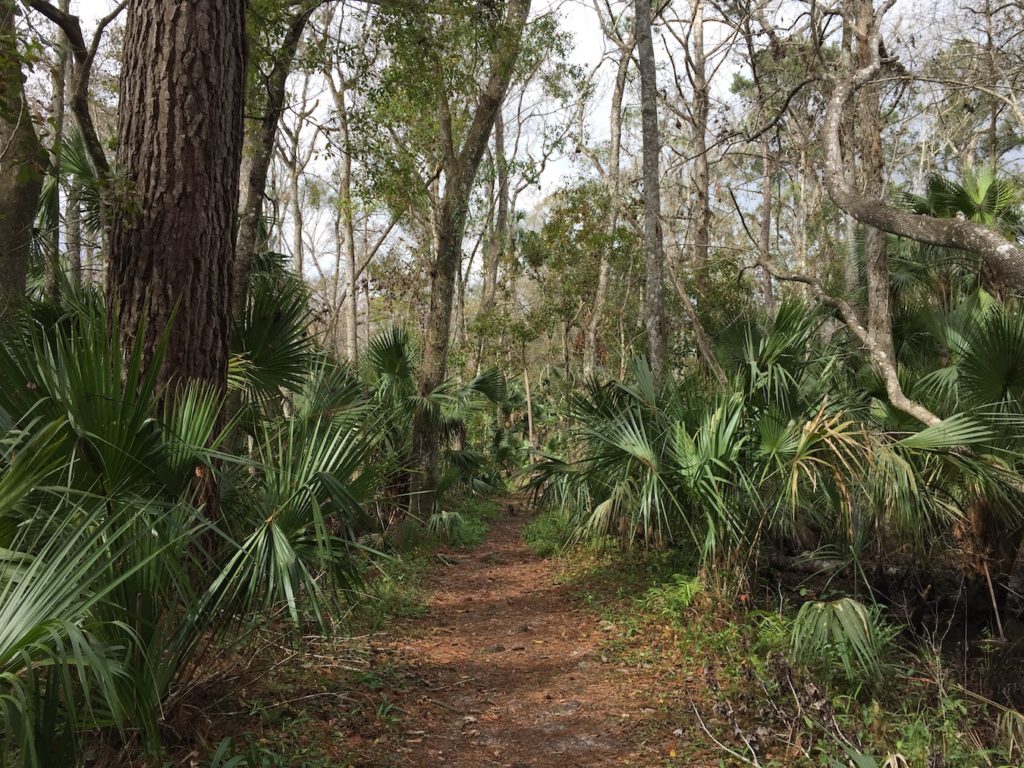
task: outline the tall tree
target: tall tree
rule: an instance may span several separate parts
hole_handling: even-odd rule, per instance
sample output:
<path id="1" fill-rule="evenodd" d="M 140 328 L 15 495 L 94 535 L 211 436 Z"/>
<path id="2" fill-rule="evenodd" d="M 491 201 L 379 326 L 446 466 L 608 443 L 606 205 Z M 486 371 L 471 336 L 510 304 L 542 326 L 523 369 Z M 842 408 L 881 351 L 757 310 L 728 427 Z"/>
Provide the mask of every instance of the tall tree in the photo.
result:
<path id="1" fill-rule="evenodd" d="M 249 24 L 252 56 L 246 100 L 247 107 L 239 208 L 239 229 L 236 247 L 233 281 L 233 305 L 237 313 L 245 301 L 252 261 L 262 245 L 260 238 L 267 182 L 280 122 L 285 107 L 287 79 L 293 68 L 301 39 L 316 4 L 312 2 L 292 4 L 281 10 L 280 2 L 263 2 L 251 6 Z"/>
<path id="2" fill-rule="evenodd" d="M 16 8 L 13 0 L 0 0 L 0 326 L 15 301 L 24 294 L 33 232 L 33 224 L 42 185 L 46 155 L 34 128 L 25 97 L 24 82 L 17 45 L 15 19 Z"/>
<path id="3" fill-rule="evenodd" d="M 146 364 L 172 321 L 160 376 L 162 383 L 195 379 L 226 387 L 228 340 L 232 301 L 232 265 L 234 261 L 246 70 L 245 0 L 137 0 L 130 5 L 126 21 L 117 130 L 117 169 L 125 188 L 111 213 L 108 293 L 110 306 L 117 310 L 123 340 L 133 342 L 140 327 L 144 332 L 144 355 Z"/>
<path id="4" fill-rule="evenodd" d="M 879 230 L 933 245 L 966 251 L 980 256 L 989 268 L 1017 292 L 1024 290 L 1024 248 L 1008 240 L 995 230 L 964 218 L 944 219 L 914 213 L 890 204 L 879 194 L 858 191 L 850 182 L 841 136 L 846 107 L 857 91 L 873 80 L 882 68 L 881 45 L 881 27 L 883 16 L 894 6 L 895 0 L 885 0 L 877 10 L 872 9 L 874 16 L 870 36 L 864 49 L 867 59 L 863 65 L 844 72 L 838 76 L 828 102 L 822 134 L 825 147 L 824 178 L 829 196 L 838 207 L 864 224 Z"/>
<path id="5" fill-rule="evenodd" d="M 693 275 L 699 294 L 704 292 L 711 232 L 710 183 L 710 167 L 707 143 L 707 135 L 711 104 L 704 33 L 705 23 L 705 0 L 695 0 L 691 22 L 692 45 L 686 51 L 687 68 L 693 91 L 691 112 L 692 154 L 694 158 L 691 179 L 695 205 L 694 216 Z"/>
<path id="6" fill-rule="evenodd" d="M 437 110 L 443 159 L 441 166 L 444 184 L 434 226 L 435 251 L 430 269 L 430 302 L 425 327 L 419 393 L 424 397 L 433 392 L 446 376 L 455 281 L 462 262 L 462 248 L 472 187 L 513 74 L 530 8 L 530 0 L 509 0 L 497 25 L 485 81 L 480 89 L 465 132 L 460 137 L 452 117 L 446 89 L 440 88 Z M 422 514 L 432 508 L 436 477 L 438 442 L 436 424 L 429 410 L 420 408 L 417 413 L 413 427 L 413 462 L 418 471 L 412 485 L 414 510 Z"/>
<path id="7" fill-rule="evenodd" d="M 665 259 L 661 220 L 660 159 L 661 145 L 658 118 L 656 65 L 652 34 L 652 0 L 635 0 L 635 32 L 641 88 L 641 99 L 644 217 L 644 227 L 646 255 L 645 306 L 645 324 L 647 332 L 649 361 L 654 375 L 661 377 L 666 365 L 667 345 L 664 324 L 664 295 L 663 276 Z"/>
<path id="8" fill-rule="evenodd" d="M 623 105 L 629 69 L 635 46 L 635 34 L 623 35 L 618 28 L 617 19 L 610 11 L 606 14 L 595 0 L 595 10 L 598 14 L 605 37 L 614 45 L 617 58 L 615 76 L 612 92 L 609 127 L 610 131 L 609 152 L 605 180 L 608 189 L 610 202 L 607 221 L 608 243 L 606 250 L 602 253 L 599 268 L 598 285 L 586 330 L 584 350 L 584 375 L 588 377 L 595 373 L 597 365 L 598 334 L 603 317 L 611 270 L 611 260 L 615 233 L 619 225 L 620 210 L 622 206 L 621 193 L 621 145 L 622 141 Z"/>

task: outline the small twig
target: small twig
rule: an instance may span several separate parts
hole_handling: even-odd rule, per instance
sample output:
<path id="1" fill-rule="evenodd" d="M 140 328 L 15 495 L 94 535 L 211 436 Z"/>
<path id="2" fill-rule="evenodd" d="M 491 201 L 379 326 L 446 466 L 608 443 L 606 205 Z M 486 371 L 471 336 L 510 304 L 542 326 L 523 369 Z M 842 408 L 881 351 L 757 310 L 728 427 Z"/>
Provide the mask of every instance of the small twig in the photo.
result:
<path id="1" fill-rule="evenodd" d="M 1004 632 L 999 609 L 996 598 L 987 560 L 984 560 L 983 565 L 984 571 L 997 627 L 999 635 L 999 639 L 1002 643 L 1006 641 L 1006 637 Z"/>
<path id="2" fill-rule="evenodd" d="M 737 759 L 748 765 L 760 766 L 759 762 L 757 762 L 756 755 L 748 742 L 744 739 L 745 744 L 754 756 L 754 761 L 747 758 L 741 753 L 729 747 L 717 739 L 710 731 L 703 720 L 695 703 L 691 701 L 691 704 L 699 725 L 704 732 L 718 747 Z"/>
<path id="3" fill-rule="evenodd" d="M 478 679 L 478 677 L 466 677 L 448 685 L 436 687 L 428 687 L 428 690 L 435 692 L 448 690 Z"/>
<path id="4" fill-rule="evenodd" d="M 306 700 L 322 697 L 332 696 L 338 698 L 345 698 L 347 694 L 340 692 L 321 692 L 319 693 L 309 694 L 294 698 L 275 702 L 271 704 L 259 707 L 263 709 L 271 709 Z M 253 710 L 251 708 L 246 710 L 242 710 L 219 713 L 224 716 L 234 716 L 248 714 Z"/>

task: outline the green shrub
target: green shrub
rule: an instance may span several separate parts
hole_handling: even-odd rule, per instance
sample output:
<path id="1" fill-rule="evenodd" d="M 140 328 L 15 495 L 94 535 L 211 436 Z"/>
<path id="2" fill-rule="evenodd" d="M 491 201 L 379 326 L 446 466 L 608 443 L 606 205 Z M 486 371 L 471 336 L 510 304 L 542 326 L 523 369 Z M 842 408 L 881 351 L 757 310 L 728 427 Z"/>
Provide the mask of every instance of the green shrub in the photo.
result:
<path id="1" fill-rule="evenodd" d="M 553 510 L 542 513 L 529 522 L 523 531 L 523 537 L 528 547 L 536 554 L 542 557 L 550 557 L 562 551 L 572 539 L 574 532 L 574 527 L 564 515 L 557 511 Z"/>
<path id="2" fill-rule="evenodd" d="M 846 597 L 827 602 L 810 601 L 802 605 L 791 627 L 791 655 L 796 663 L 815 672 L 823 678 L 834 678 L 836 670 L 841 670 L 846 682 L 856 687 L 878 685 L 892 669 L 891 658 L 894 648 L 895 630 L 884 622 L 876 605 L 869 607 L 851 598 Z"/>
<path id="3" fill-rule="evenodd" d="M 669 581 L 653 587 L 646 592 L 642 600 L 646 609 L 671 620 L 678 620 L 687 609 L 691 608 L 696 598 L 704 589 L 704 584 L 699 577 L 681 573 L 677 573 L 672 575 Z"/>

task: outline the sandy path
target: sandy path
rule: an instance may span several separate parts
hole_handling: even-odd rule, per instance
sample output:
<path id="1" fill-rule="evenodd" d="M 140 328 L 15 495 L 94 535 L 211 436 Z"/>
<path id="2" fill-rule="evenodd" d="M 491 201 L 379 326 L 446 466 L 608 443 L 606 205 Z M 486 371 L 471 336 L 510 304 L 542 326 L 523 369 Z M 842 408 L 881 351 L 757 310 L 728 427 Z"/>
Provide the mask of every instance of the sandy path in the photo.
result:
<path id="1" fill-rule="evenodd" d="M 558 563 L 534 556 L 521 541 L 522 516 L 496 520 L 488 540 L 477 552 L 456 554 L 452 565 L 435 568 L 428 580 L 428 612 L 421 618 L 396 624 L 380 649 L 390 664 L 402 671 L 403 685 L 393 693 L 400 720 L 394 736 L 377 743 L 363 765 L 484 767 L 664 765 L 672 737 L 653 701 L 657 684 L 652 671 L 618 666 L 601 657 L 600 643 L 608 634 L 596 612 L 582 605 L 572 587 L 558 584 Z"/>

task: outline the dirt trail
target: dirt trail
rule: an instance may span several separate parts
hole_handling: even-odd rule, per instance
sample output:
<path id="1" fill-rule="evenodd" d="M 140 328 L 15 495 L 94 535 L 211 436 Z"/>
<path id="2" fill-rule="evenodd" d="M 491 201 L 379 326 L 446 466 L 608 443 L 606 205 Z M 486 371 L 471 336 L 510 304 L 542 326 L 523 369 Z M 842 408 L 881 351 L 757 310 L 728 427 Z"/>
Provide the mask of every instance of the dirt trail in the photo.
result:
<path id="1" fill-rule="evenodd" d="M 476 552 L 453 554 L 453 564 L 434 569 L 428 580 L 428 611 L 423 617 L 395 624 L 382 646 L 387 662 L 402 670 L 403 683 L 394 693 L 400 717 L 392 735 L 378 742 L 360 765 L 438 766 L 526 768 L 536 766 L 664 766 L 672 740 L 671 728 L 655 704 L 656 683 L 651 670 L 619 666 L 602 656 L 600 644 L 609 631 L 595 611 L 583 606 L 573 587 L 559 584 L 558 561 L 542 560 L 527 549 L 520 536 L 525 517 L 521 514 L 496 520 L 487 542 Z"/>

